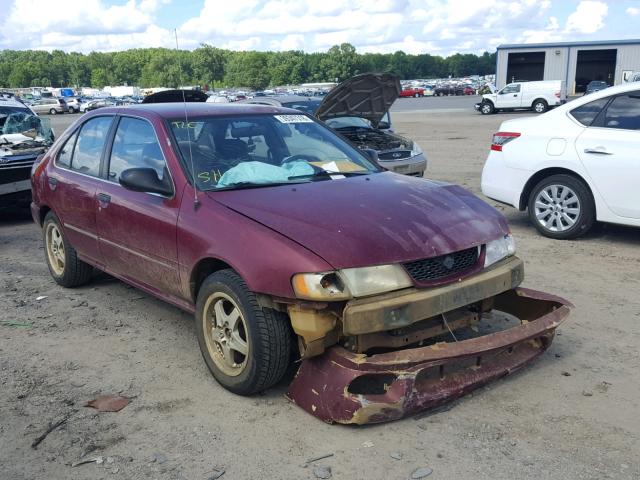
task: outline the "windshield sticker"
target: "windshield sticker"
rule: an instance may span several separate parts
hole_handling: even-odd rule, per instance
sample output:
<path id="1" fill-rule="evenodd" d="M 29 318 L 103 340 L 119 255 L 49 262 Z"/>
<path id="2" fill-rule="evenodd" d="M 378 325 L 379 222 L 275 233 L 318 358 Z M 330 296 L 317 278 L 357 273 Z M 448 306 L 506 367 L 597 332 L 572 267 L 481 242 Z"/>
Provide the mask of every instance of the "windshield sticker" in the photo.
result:
<path id="1" fill-rule="evenodd" d="M 187 122 L 189 123 L 182 121 L 173 121 L 171 123 L 174 128 L 183 129 L 195 129 L 199 126 L 200 122 Z"/>
<path id="2" fill-rule="evenodd" d="M 285 124 L 298 123 L 313 123 L 312 119 L 304 115 L 275 115 L 274 117 L 280 122 Z"/>

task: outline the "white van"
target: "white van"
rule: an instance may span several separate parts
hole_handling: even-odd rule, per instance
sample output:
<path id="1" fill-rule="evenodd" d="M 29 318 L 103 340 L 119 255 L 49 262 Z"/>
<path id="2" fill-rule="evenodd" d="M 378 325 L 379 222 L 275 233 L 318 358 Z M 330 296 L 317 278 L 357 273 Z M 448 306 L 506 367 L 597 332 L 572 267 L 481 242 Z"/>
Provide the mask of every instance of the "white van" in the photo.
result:
<path id="1" fill-rule="evenodd" d="M 565 82 L 560 80 L 546 81 L 516 82 L 508 84 L 500 90 L 493 93 L 482 95 L 482 102 L 475 104 L 475 109 L 479 111 L 483 114 L 490 114 L 500 110 L 530 109 L 538 113 L 542 113 L 555 106 L 561 105 L 566 102 L 566 93 Z"/>

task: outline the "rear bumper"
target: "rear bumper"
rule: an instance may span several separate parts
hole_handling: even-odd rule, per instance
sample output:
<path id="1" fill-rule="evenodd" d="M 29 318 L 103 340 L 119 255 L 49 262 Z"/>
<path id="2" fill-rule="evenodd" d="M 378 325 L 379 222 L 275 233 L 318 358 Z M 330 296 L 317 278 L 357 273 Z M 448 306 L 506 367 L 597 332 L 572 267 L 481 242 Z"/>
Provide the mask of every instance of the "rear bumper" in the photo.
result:
<path id="1" fill-rule="evenodd" d="M 361 424 L 385 422 L 439 406 L 491 381 L 516 371 L 546 350 L 552 342 L 556 328 L 568 315 L 572 305 L 559 297 L 523 288 L 516 288 L 495 296 L 494 309 L 517 316 L 521 321 L 521 325 L 502 331 L 454 343 L 437 343 L 430 346 L 401 350 L 370 356 L 352 353 L 341 347 L 331 347 L 324 355 L 303 361 L 287 395 L 295 403 L 308 412 L 329 423 Z"/>

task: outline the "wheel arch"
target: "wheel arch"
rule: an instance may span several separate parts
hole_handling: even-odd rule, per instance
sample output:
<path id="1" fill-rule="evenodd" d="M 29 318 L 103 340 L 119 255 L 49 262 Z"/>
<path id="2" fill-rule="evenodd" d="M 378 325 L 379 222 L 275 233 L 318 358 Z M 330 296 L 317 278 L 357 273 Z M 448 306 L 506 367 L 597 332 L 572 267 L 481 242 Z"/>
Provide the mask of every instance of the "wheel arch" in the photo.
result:
<path id="1" fill-rule="evenodd" d="M 220 270 L 231 269 L 237 274 L 242 277 L 239 272 L 228 263 L 218 258 L 212 257 L 206 257 L 199 260 L 193 268 L 190 275 L 190 283 L 189 281 L 191 298 L 194 303 L 197 299 L 198 292 L 205 279 L 210 275 Z"/>
<path id="2" fill-rule="evenodd" d="M 560 167 L 548 167 L 537 172 L 529 178 L 524 187 L 521 194 L 518 207 L 520 211 L 526 210 L 531 192 L 535 185 L 545 178 L 558 174 L 563 174 L 572 176 L 584 183 L 594 201 L 594 205 L 596 205 L 596 212 L 597 210 L 597 205 L 595 201 L 595 197 L 592 189 L 588 181 L 584 177 L 572 170 Z"/>
<path id="3" fill-rule="evenodd" d="M 549 106 L 549 103 L 545 98 L 541 97 L 537 97 L 532 101 L 531 108 L 533 108 L 536 103 L 540 101 L 545 103 L 545 105 Z"/>
<path id="4" fill-rule="evenodd" d="M 38 214 L 38 218 L 40 227 L 42 227 L 46 216 L 52 209 L 47 205 L 43 205 L 39 207 Z"/>

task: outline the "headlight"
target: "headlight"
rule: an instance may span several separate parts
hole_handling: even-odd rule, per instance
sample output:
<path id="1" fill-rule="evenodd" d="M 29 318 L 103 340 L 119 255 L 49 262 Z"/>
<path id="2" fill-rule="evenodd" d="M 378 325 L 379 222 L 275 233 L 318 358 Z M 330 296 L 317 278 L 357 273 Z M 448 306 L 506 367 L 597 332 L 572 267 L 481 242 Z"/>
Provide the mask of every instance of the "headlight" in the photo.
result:
<path id="1" fill-rule="evenodd" d="M 411 154 L 412 157 L 423 153 L 423 151 L 422 149 L 417 142 L 414 141 L 413 144 Z"/>
<path id="2" fill-rule="evenodd" d="M 344 300 L 354 297 L 361 297 L 410 287 L 413 283 L 403 268 L 399 265 L 384 265 L 379 266 L 345 269 L 336 272 L 295 274 L 292 280 L 292 285 L 297 298 L 309 300 L 329 301 Z"/>
<path id="3" fill-rule="evenodd" d="M 514 238 L 509 234 L 503 237 L 493 241 L 487 242 L 485 250 L 485 262 L 484 266 L 487 267 L 509 256 L 514 255 L 516 251 Z"/>
<path id="4" fill-rule="evenodd" d="M 349 290 L 354 297 L 360 297 L 410 287 L 412 282 L 405 270 L 399 265 L 384 265 L 380 266 L 346 269 L 339 272 Z"/>
<path id="5" fill-rule="evenodd" d="M 351 298 L 351 294 L 336 272 L 328 272 L 324 273 L 304 273 L 293 275 L 292 282 L 293 289 L 297 298 L 309 300 L 343 300 Z"/>

